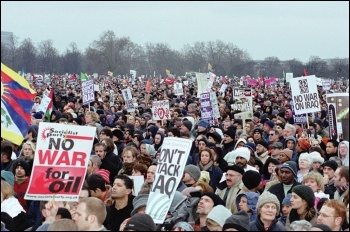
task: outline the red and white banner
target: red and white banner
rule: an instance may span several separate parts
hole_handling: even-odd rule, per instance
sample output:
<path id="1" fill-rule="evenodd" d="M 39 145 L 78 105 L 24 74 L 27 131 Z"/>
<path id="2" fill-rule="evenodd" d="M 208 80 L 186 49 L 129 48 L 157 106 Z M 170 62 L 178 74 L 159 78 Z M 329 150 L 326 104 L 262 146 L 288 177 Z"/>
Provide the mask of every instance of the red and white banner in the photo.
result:
<path id="1" fill-rule="evenodd" d="M 171 117 L 169 109 L 169 101 L 167 100 L 163 100 L 161 101 L 156 101 L 152 102 L 152 118 L 153 120 L 157 120 L 170 119 Z"/>
<path id="2" fill-rule="evenodd" d="M 41 122 L 39 125 L 37 147 L 34 158 L 33 168 L 28 189 L 24 198 L 30 200 L 41 200 L 46 201 L 52 199 L 54 195 L 57 201 L 78 201 L 80 192 L 84 181 L 89 158 L 92 149 L 94 137 L 97 129 L 93 127 L 78 126 L 54 123 Z"/>

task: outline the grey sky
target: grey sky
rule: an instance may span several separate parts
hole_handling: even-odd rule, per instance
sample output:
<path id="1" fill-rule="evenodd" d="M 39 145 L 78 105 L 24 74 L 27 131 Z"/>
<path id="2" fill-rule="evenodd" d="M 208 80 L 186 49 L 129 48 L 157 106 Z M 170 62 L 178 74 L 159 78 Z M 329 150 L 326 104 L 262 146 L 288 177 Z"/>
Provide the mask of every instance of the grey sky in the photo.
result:
<path id="1" fill-rule="evenodd" d="M 131 41 L 143 46 L 147 42 L 169 44 L 172 49 L 180 50 L 186 44 L 192 44 L 197 41 L 214 41 L 219 40 L 232 43 L 241 49 L 249 53 L 252 59 L 263 59 L 272 55 L 284 60 L 296 58 L 303 62 L 307 62 L 310 56 L 318 56 L 323 59 L 339 57 L 340 58 L 349 58 L 349 1 L 317 2 L 218 2 L 121 2 L 117 1 L 109 2 L 100 1 L 96 2 L 39 2 L 1 1 L 1 31 L 12 31 L 21 41 L 26 38 L 31 38 L 36 45 L 43 40 L 52 39 L 55 47 L 62 53 L 71 42 L 76 42 L 79 49 L 83 51 L 106 30 L 113 30 L 117 37 L 130 37 Z"/>

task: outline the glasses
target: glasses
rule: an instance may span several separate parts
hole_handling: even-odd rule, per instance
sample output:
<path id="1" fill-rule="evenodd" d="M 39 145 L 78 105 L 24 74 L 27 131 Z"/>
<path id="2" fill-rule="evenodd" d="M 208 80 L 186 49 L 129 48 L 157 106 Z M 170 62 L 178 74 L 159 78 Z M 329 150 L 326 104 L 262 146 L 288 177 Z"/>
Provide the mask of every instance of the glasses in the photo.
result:
<path id="1" fill-rule="evenodd" d="M 337 216 L 332 216 L 324 214 L 324 213 L 319 212 L 318 211 L 317 216 L 320 216 L 324 218 L 333 217 L 339 217 Z"/>

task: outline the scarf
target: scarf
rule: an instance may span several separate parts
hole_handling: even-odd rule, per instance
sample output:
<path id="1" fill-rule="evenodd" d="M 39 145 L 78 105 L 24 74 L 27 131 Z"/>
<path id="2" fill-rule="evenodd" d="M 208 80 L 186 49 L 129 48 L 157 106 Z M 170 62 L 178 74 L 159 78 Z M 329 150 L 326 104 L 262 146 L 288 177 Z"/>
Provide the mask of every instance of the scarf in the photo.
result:
<path id="1" fill-rule="evenodd" d="M 16 177 L 15 175 L 15 181 L 19 184 L 23 183 L 27 178 L 26 176 L 21 178 L 20 177 Z"/>
<path id="2" fill-rule="evenodd" d="M 209 163 L 203 166 L 203 165 L 200 161 L 199 163 L 199 167 L 201 171 L 208 171 L 209 168 L 213 165 L 213 161 L 210 161 Z"/>

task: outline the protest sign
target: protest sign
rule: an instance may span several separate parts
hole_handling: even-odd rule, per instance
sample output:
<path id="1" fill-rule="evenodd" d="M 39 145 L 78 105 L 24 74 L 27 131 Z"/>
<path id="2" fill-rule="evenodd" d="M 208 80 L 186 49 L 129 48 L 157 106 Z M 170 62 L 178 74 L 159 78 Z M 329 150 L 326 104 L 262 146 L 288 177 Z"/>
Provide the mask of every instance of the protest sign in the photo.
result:
<path id="1" fill-rule="evenodd" d="M 78 201 L 80 192 L 83 184 L 95 134 L 96 134 L 96 128 L 54 123 L 41 122 L 39 125 L 37 146 L 34 157 L 33 168 L 28 188 L 24 198 L 30 200 L 41 200 L 46 201 L 52 199 L 53 194 L 58 201 Z"/>
<path id="2" fill-rule="evenodd" d="M 326 101 L 328 106 L 329 128 L 329 135 L 331 139 L 335 139 L 339 141 L 340 139 L 344 139 L 343 136 L 342 120 L 345 119 L 349 119 L 349 94 L 347 93 L 332 93 L 326 95 Z"/>
<path id="3" fill-rule="evenodd" d="M 252 93 L 251 89 L 233 88 L 233 98 L 234 102 L 231 106 L 234 111 L 238 110 L 243 112 L 244 111 L 253 111 L 252 94 Z"/>
<path id="4" fill-rule="evenodd" d="M 210 97 L 210 93 L 206 92 L 208 93 L 202 93 L 200 96 L 200 103 L 201 119 L 206 121 L 210 124 L 213 124 L 213 122 L 211 122 L 213 119 L 212 109 L 211 104 Z"/>
<path id="5" fill-rule="evenodd" d="M 137 196 L 139 192 L 140 191 L 142 186 L 144 183 L 144 177 L 143 175 L 141 176 L 128 176 L 133 182 L 133 187 L 132 194 L 135 196 Z"/>
<path id="6" fill-rule="evenodd" d="M 242 124 L 243 132 L 246 133 L 246 126 L 245 128 L 246 123 L 246 119 L 253 119 L 253 113 L 248 111 L 247 112 L 235 113 L 234 115 L 234 119 L 240 119 L 242 120 Z"/>
<path id="7" fill-rule="evenodd" d="M 174 94 L 178 96 L 183 95 L 184 95 L 182 83 L 180 83 L 176 82 L 175 84 L 174 82 Z"/>
<path id="8" fill-rule="evenodd" d="M 285 77 L 287 83 L 290 82 L 291 79 L 293 79 L 293 73 L 287 73 L 286 72 Z"/>
<path id="9" fill-rule="evenodd" d="M 151 188 L 146 208 L 146 213 L 152 217 L 155 223 L 162 224 L 168 212 L 175 194 L 176 189 L 182 178 L 187 159 L 192 146 L 192 141 L 188 139 L 177 138 L 173 137 L 166 137 L 161 148 L 160 157 L 158 162 L 154 181 Z"/>
<path id="10" fill-rule="evenodd" d="M 325 79 L 323 80 L 322 81 L 322 89 L 326 91 L 331 89 L 330 88 L 331 83 L 330 79 Z"/>
<path id="11" fill-rule="evenodd" d="M 212 111 L 212 115 L 214 118 L 218 118 L 222 117 L 220 115 L 218 104 L 217 97 L 215 92 L 210 92 L 210 100 Z"/>
<path id="12" fill-rule="evenodd" d="M 216 75 L 210 72 L 209 71 L 208 76 L 209 79 L 207 83 L 206 90 L 204 91 L 208 92 L 211 92 L 211 89 L 215 80 L 216 76 Z"/>
<path id="13" fill-rule="evenodd" d="M 292 97 L 294 104 L 294 110 L 296 114 L 310 113 L 319 111 L 321 110 L 315 76 L 306 76 L 304 77 L 300 77 L 291 79 L 290 82 L 292 93 Z"/>
<path id="14" fill-rule="evenodd" d="M 197 93 L 197 98 L 200 98 L 200 94 L 204 93 L 205 91 L 206 93 L 206 88 L 208 84 L 208 78 L 207 73 L 196 73 L 197 83 L 198 88 Z"/>
<path id="15" fill-rule="evenodd" d="M 133 103 L 132 96 L 131 92 L 129 88 L 127 88 L 122 90 L 123 100 L 124 98 L 126 109 L 127 107 L 127 112 L 133 112 L 135 111 L 135 107 Z"/>
<path id="16" fill-rule="evenodd" d="M 163 100 L 161 101 L 153 101 L 152 104 L 152 118 L 153 120 L 157 120 L 170 119 L 171 117 L 169 109 L 169 101 L 167 100 Z"/>
<path id="17" fill-rule="evenodd" d="M 91 102 L 95 101 L 94 90 L 94 85 L 93 80 L 89 80 L 81 83 L 83 84 L 82 85 L 83 105 L 87 104 Z"/>
<path id="18" fill-rule="evenodd" d="M 294 103 L 292 99 L 290 102 L 290 104 L 293 116 L 294 122 L 296 124 L 307 124 L 307 120 L 306 115 L 308 114 L 295 114 L 294 107 Z"/>
<path id="19" fill-rule="evenodd" d="M 48 95 L 43 94 L 43 98 L 42 98 L 41 102 L 36 111 L 39 112 L 41 111 L 45 113 L 52 99 L 47 96 Z"/>
<path id="20" fill-rule="evenodd" d="M 227 87 L 227 84 L 222 84 L 222 85 L 219 91 L 220 93 L 224 93 Z"/>

